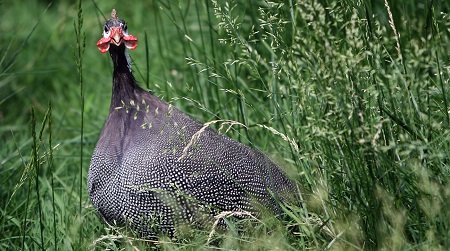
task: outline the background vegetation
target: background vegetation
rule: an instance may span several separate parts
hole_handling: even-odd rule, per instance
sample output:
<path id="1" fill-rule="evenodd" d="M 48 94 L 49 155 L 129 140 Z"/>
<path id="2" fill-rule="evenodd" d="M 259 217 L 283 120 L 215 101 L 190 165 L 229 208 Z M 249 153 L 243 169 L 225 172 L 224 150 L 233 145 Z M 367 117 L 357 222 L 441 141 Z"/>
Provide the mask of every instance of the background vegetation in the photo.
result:
<path id="1" fill-rule="evenodd" d="M 82 1 L 81 11 L 77 2 L 11 1 L 0 1 L 0 136 L 0 250 L 69 249 L 197 249 L 218 248 L 238 250 L 275 250 L 329 249 L 450 250 L 450 170 L 449 166 L 450 134 L 449 82 L 450 78 L 450 1 L 287 1 L 276 2 L 248 0 L 222 1 Z M 230 222 L 229 232 L 210 234 L 208 229 L 177 239 L 162 238 L 158 243 L 136 240 L 104 225 L 94 211 L 86 193 L 86 178 L 90 157 L 108 112 L 112 73 L 110 57 L 100 53 L 94 44 L 101 36 L 102 27 L 112 8 L 116 8 L 120 17 L 127 21 L 130 33 L 139 38 L 138 50 L 131 52 L 135 74 L 140 84 L 202 122 L 218 119 L 234 120 L 246 125 L 248 129 L 235 127 L 227 135 L 269 154 L 297 182 L 304 200 L 303 208 L 291 207 L 281 221 L 268 217 L 257 222 Z M 237 226 L 247 231 L 236 232 Z"/>

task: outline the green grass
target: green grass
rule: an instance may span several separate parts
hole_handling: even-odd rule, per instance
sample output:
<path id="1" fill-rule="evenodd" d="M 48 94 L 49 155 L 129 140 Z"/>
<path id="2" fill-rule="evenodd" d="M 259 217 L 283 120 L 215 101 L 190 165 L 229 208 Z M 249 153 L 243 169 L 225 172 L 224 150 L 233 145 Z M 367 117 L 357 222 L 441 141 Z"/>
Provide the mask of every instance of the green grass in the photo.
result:
<path id="1" fill-rule="evenodd" d="M 85 249 L 140 250 L 153 248 L 171 250 L 221 248 L 227 250 L 379 249 L 392 250 L 448 250 L 450 246 L 450 170 L 449 166 L 450 134 L 449 96 L 450 64 L 450 4 L 445 1 L 406 2 L 356 1 L 285 1 L 281 4 L 263 1 L 134 1 L 130 4 L 119 1 L 100 2 L 84 1 L 80 9 L 78 4 L 56 3 L 50 4 L 37 1 L 0 1 L 0 32 L 0 223 L 0 249 L 9 250 Z M 94 43 L 101 37 L 103 14 L 107 17 L 113 7 L 128 24 L 129 32 L 139 39 L 138 49 L 130 53 L 134 63 L 134 73 L 140 84 L 200 121 L 227 120 L 236 121 L 247 126 L 234 125 L 227 135 L 266 153 L 279 164 L 299 186 L 304 203 L 302 208 L 292 207 L 280 221 L 268 215 L 259 221 L 229 221 L 229 231 L 193 230 L 176 239 L 161 238 L 157 243 L 134 239 L 124 234 L 127 230 L 110 228 L 101 221 L 90 203 L 86 190 L 86 177 L 91 154 L 108 113 L 113 68 L 109 56 L 100 54 Z"/>

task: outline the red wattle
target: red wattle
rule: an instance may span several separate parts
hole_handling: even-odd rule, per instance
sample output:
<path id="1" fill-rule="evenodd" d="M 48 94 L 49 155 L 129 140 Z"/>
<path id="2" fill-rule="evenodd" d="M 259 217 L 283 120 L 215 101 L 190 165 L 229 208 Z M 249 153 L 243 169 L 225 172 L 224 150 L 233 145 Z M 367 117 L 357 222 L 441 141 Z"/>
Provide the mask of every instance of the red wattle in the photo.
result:
<path id="1" fill-rule="evenodd" d="M 128 49 L 134 50 L 137 46 L 137 38 L 135 36 L 131 35 L 126 35 L 128 36 L 123 36 L 123 40 L 125 41 L 125 44 Z"/>
<path id="2" fill-rule="evenodd" d="M 112 39 L 108 38 L 102 38 L 97 42 L 98 50 L 99 48 L 100 52 L 105 53 L 109 50 L 110 44 L 110 40 Z"/>

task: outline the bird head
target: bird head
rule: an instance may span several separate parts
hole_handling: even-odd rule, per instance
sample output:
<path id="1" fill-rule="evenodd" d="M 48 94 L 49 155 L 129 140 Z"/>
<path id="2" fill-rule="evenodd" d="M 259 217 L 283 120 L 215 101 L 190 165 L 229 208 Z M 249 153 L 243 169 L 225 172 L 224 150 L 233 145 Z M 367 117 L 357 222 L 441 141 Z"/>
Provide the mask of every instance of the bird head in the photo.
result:
<path id="1" fill-rule="evenodd" d="M 105 53 L 109 50 L 111 44 L 114 46 L 119 46 L 123 43 L 128 49 L 134 50 L 137 46 L 137 37 L 128 34 L 127 26 L 124 20 L 118 18 L 115 9 L 113 9 L 111 14 L 112 18 L 106 21 L 104 26 L 103 37 L 97 43 L 98 49 L 99 47 L 100 52 Z"/>

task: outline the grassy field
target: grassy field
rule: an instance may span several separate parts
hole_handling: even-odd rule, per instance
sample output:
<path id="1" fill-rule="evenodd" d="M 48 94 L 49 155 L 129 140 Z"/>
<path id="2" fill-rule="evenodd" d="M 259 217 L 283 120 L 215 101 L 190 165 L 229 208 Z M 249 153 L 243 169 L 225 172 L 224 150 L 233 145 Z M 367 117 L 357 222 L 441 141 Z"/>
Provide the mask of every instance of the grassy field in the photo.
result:
<path id="1" fill-rule="evenodd" d="M 49 4 L 45 1 L 0 1 L 0 210 L 0 250 L 137 250 L 152 249 L 179 250 L 211 249 L 230 250 L 450 250 L 450 85 L 450 1 L 337 1 L 327 0 L 270 2 L 253 0 L 219 1 L 183 1 L 179 0 L 141 1 L 83 1 L 81 5 L 65 2 Z M 101 54 L 95 45 L 101 34 L 104 21 L 114 7 L 120 16 L 127 21 L 130 33 L 139 39 L 138 48 L 130 53 L 134 63 L 134 74 L 141 85 L 200 121 L 225 120 L 238 121 L 247 127 L 235 126 L 225 134 L 247 145 L 260 149 L 278 163 L 299 186 L 304 206 L 286 209 L 286 215 L 280 220 L 268 216 L 258 221 L 229 222 L 229 231 L 211 233 L 211 229 L 197 230 L 176 239 L 162 237 L 157 243 L 139 240 L 124 235 L 125 230 L 107 227 L 96 214 L 87 196 L 86 181 L 90 158 L 108 113 L 111 94 L 112 66 L 109 56 Z"/>

